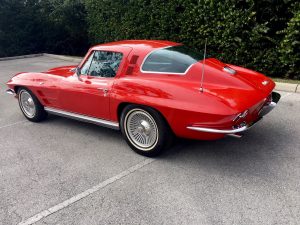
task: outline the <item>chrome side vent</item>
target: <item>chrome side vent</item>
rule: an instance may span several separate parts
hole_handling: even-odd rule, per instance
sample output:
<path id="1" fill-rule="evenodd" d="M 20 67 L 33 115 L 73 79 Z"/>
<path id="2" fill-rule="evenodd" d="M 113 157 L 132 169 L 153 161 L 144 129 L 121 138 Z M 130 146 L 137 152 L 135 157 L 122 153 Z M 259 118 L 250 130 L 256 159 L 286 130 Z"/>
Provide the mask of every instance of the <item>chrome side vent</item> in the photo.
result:
<path id="1" fill-rule="evenodd" d="M 136 64 L 139 57 L 138 55 L 133 55 L 131 58 L 129 65 L 130 64 Z"/>
<path id="2" fill-rule="evenodd" d="M 227 66 L 226 65 L 223 69 L 223 71 L 228 73 L 232 75 L 236 74 L 236 70 L 233 69 Z"/>
<path id="3" fill-rule="evenodd" d="M 128 75 L 132 75 L 133 71 L 134 71 L 134 67 L 132 66 L 128 66 L 128 67 L 125 74 Z"/>

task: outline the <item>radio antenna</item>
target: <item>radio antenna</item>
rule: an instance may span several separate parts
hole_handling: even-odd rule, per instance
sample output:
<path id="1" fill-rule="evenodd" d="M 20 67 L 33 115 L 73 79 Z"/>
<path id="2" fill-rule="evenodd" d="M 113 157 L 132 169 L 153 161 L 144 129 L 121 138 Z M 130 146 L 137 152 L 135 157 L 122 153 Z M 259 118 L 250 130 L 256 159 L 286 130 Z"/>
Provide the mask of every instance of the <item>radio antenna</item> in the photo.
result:
<path id="1" fill-rule="evenodd" d="M 201 79 L 200 88 L 200 92 L 203 92 L 203 86 L 204 74 L 205 64 L 206 56 L 206 52 L 207 38 L 205 40 L 204 52 L 204 56 L 202 64 L 202 72 Z"/>

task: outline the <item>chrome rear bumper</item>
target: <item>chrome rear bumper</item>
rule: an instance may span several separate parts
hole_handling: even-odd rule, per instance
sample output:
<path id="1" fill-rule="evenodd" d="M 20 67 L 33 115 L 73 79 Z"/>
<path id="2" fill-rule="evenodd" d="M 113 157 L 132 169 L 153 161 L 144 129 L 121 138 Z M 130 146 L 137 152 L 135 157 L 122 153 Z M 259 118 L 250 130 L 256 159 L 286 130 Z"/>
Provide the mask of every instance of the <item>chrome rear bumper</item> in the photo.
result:
<path id="1" fill-rule="evenodd" d="M 223 130 L 219 129 L 207 128 L 202 127 L 198 127 L 188 126 L 187 129 L 203 132 L 213 133 L 224 134 L 228 134 L 239 133 L 244 131 L 250 128 L 246 125 L 245 125 L 243 126 L 242 126 L 236 129 Z"/>
<path id="2" fill-rule="evenodd" d="M 281 95 L 280 94 L 276 92 L 272 92 L 271 97 L 269 103 L 268 102 L 265 106 L 264 104 L 263 108 L 260 110 L 259 115 L 260 116 L 262 117 L 267 114 L 274 109 L 277 104 L 279 101 L 281 97 Z"/>
<path id="3" fill-rule="evenodd" d="M 280 99 L 281 95 L 280 94 L 276 92 L 272 92 L 270 100 L 266 105 L 265 104 L 261 110 L 260 109 L 259 116 L 260 118 L 256 121 L 250 124 L 244 124 L 238 127 L 239 128 L 234 128 L 226 130 L 220 129 L 208 128 L 202 127 L 188 126 L 187 129 L 188 129 L 201 132 L 213 133 L 230 135 L 233 134 L 238 134 L 243 132 L 247 130 L 253 126 L 255 124 L 262 119 L 263 116 L 267 114 L 272 110 L 274 109 Z M 239 136 L 241 135 L 236 135 Z"/>

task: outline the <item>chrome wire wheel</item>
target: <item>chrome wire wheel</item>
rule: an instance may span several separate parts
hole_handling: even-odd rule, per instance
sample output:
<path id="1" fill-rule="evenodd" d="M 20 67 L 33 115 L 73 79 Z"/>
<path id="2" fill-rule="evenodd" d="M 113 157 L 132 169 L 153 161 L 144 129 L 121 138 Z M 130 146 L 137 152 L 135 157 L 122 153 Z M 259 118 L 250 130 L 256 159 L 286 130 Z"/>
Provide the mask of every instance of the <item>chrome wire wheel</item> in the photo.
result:
<path id="1" fill-rule="evenodd" d="M 135 146 L 138 149 L 144 151 L 149 151 L 153 149 L 155 147 L 158 142 L 159 132 L 157 126 L 157 125 L 154 119 L 147 111 L 140 109 L 133 109 L 127 113 L 125 118 L 124 121 L 124 126 L 126 135 L 128 138 L 131 144 Z"/>
<path id="2" fill-rule="evenodd" d="M 29 118 L 33 118 L 35 116 L 36 112 L 36 107 L 33 99 L 30 93 L 27 91 L 23 89 L 19 92 L 19 100 L 20 106 L 25 115 Z"/>

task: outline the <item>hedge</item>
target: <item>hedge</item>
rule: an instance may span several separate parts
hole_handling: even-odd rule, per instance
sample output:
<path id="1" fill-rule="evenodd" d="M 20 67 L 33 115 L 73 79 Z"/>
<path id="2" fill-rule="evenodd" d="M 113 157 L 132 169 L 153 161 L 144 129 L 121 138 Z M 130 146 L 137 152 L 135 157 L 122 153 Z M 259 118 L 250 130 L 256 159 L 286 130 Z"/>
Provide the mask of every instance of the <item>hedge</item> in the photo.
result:
<path id="1" fill-rule="evenodd" d="M 226 62 L 251 68 L 273 77 L 282 77 L 294 79 L 300 79 L 300 51 L 299 47 L 300 9 L 299 2 L 295 0 L 147 0 L 13 0 L 1 0 L 0 7 L 0 57 L 41 52 L 48 52 L 62 54 L 83 55 L 90 45 L 124 39 L 164 39 L 183 43 L 195 49 L 202 50 L 206 37 L 208 41 L 208 53 L 213 56 Z"/>
<path id="2" fill-rule="evenodd" d="M 86 19 L 86 13 L 85 6 L 82 1 L 72 0 L 0 0 L 0 57 L 46 52 L 50 53 L 78 55 L 84 54 L 90 44 L 88 41 Z"/>
<path id="3" fill-rule="evenodd" d="M 126 39 L 165 39 L 180 42 L 199 50 L 203 49 L 205 39 L 208 38 L 208 50 L 211 55 L 226 62 L 243 66 L 260 71 L 269 76 L 278 77 L 286 77 L 300 79 L 299 60 L 299 8 L 296 9 L 294 1 L 272 1 L 264 0 L 260 1 L 248 0 L 244 1 L 232 0 L 171 0 L 167 1 L 155 0 L 122 0 L 106 1 L 86 0 L 88 28 L 91 43 L 98 43 Z"/>

